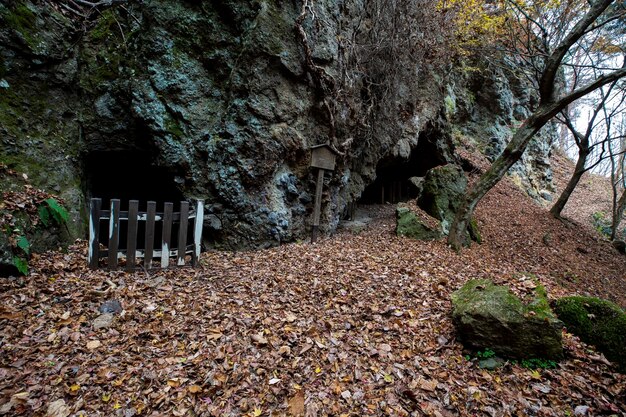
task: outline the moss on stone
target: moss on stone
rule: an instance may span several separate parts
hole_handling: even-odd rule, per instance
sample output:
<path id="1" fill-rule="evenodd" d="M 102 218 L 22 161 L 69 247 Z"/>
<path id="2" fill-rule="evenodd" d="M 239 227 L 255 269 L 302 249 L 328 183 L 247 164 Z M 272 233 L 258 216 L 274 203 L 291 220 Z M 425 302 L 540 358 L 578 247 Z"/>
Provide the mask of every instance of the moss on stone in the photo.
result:
<path id="1" fill-rule="evenodd" d="M 99 19 L 97 23 L 89 33 L 89 36 L 92 41 L 98 42 L 104 40 L 108 37 L 114 32 L 116 23 L 115 22 L 115 16 L 113 10 L 107 10 L 102 12 Z"/>
<path id="2" fill-rule="evenodd" d="M 452 295 L 453 309 L 453 321 L 457 329 L 459 338 L 467 347 L 477 350 L 491 348 L 499 355 L 515 358 L 562 358 L 561 324 L 552 313 L 543 287 L 538 288 L 531 303 L 525 304 L 505 286 L 498 286 L 489 280 L 483 279 L 469 281 Z"/>
<path id="3" fill-rule="evenodd" d="M 482 236 L 477 222 L 475 218 L 472 218 L 469 223 L 468 226 L 468 231 L 471 239 L 479 244 L 482 243 Z"/>
<path id="4" fill-rule="evenodd" d="M 165 120 L 165 130 L 172 135 L 179 138 L 183 138 L 184 136 L 184 132 L 180 124 L 177 120 L 172 117 L 166 117 Z"/>
<path id="5" fill-rule="evenodd" d="M 526 312 L 533 312 L 537 318 L 542 319 L 554 319 L 556 318 L 550 306 L 548 298 L 546 289 L 542 284 L 538 284 L 534 291 L 535 295 L 533 300 L 526 306 Z"/>
<path id="6" fill-rule="evenodd" d="M 606 300 L 590 297 L 575 296 L 562 298 L 556 301 L 554 309 L 559 318 L 563 321 L 570 332 L 580 337 L 584 342 L 595 345 L 609 360 L 616 363 L 621 372 L 626 372 L 626 314 L 619 306 Z"/>
<path id="7" fill-rule="evenodd" d="M 397 216 L 396 232 L 397 236 L 404 236 L 419 240 L 432 240 L 440 238 L 441 236 L 440 232 L 432 229 L 423 224 L 414 213 L 410 212 L 409 208 L 403 207 L 399 207 L 396 212 Z"/>
<path id="8" fill-rule="evenodd" d="M 7 24 L 7 26 L 21 33 L 35 29 L 35 23 L 36 15 L 23 3 L 19 3 L 12 9 L 8 9 L 3 14 L 4 19 Z"/>
<path id="9" fill-rule="evenodd" d="M 12 8 L 3 10 L 2 17 L 8 27 L 14 30 L 20 34 L 29 47 L 33 49 L 37 48 L 39 42 L 37 37 L 36 16 L 23 2 L 19 2 Z"/>

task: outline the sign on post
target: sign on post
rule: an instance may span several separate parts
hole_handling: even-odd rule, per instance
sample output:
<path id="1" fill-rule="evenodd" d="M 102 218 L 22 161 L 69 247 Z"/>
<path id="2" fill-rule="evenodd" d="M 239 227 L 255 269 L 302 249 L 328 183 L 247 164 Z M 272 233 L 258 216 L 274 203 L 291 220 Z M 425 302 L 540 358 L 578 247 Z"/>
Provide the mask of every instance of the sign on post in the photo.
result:
<path id="1" fill-rule="evenodd" d="M 335 169 L 336 158 L 337 152 L 329 144 L 322 144 L 311 147 L 312 154 L 310 167 L 314 168 L 318 168 L 318 175 L 317 179 L 314 206 L 313 222 L 311 239 L 311 243 L 315 243 L 319 230 L 319 226 L 321 214 L 321 202 L 323 187 L 323 183 L 325 170 L 332 171 Z"/>

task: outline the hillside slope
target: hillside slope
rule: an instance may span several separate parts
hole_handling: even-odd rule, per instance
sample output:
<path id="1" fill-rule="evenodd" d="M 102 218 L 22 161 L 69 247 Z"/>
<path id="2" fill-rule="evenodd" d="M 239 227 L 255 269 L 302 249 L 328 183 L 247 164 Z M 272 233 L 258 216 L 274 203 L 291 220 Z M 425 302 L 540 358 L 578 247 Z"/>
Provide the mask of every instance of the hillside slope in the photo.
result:
<path id="1" fill-rule="evenodd" d="M 626 415 L 626 377 L 616 373 L 603 357 L 571 335 L 565 335 L 566 357 L 555 369 L 533 371 L 511 363 L 491 373 L 478 368 L 476 361 L 466 359 L 461 345 L 457 343 L 450 318 L 450 294 L 470 278 L 489 278 L 509 285 L 519 294 L 527 293 L 535 285 L 534 277 L 546 286 L 551 297 L 577 293 L 601 295 L 626 307 L 626 259 L 588 228 L 557 221 L 506 179 L 489 193 L 476 212 L 486 242 L 456 254 L 442 241 L 420 242 L 394 236 L 394 206 L 367 206 L 372 221 L 364 231 L 354 234 L 345 231 L 311 245 L 303 242 L 255 252 L 209 252 L 202 256 L 202 268 L 130 273 L 86 270 L 84 242 L 67 254 L 52 253 L 33 259 L 33 273 L 27 278 L 0 281 L 0 334 L 3 343 L 0 358 L 0 412 L 9 415 L 43 415 L 55 407 L 71 415 L 107 416 L 118 415 L 236 416 L 305 415 L 561 416 L 576 413 Z M 94 330 L 92 325 L 104 300 L 119 300 L 124 310 L 107 329 Z"/>

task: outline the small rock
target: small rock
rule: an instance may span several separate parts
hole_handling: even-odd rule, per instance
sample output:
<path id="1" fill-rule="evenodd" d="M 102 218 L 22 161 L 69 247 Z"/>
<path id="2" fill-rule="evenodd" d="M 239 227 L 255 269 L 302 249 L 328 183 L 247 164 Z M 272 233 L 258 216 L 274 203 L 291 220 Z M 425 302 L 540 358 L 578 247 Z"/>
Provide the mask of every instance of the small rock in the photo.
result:
<path id="1" fill-rule="evenodd" d="M 113 323 L 114 319 L 114 315 L 110 313 L 105 313 L 107 314 L 102 314 L 96 318 L 93 322 L 93 326 L 94 330 L 97 330 L 105 328 L 109 328 Z"/>
<path id="2" fill-rule="evenodd" d="M 504 364 L 504 360 L 500 358 L 496 357 L 493 357 L 485 359 L 479 361 L 479 367 L 482 369 L 490 370 L 494 370 L 500 367 Z"/>
<path id="3" fill-rule="evenodd" d="M 123 310 L 121 303 L 117 300 L 107 300 L 101 305 L 99 309 L 101 313 L 112 313 L 114 314 L 122 312 Z"/>
<path id="4" fill-rule="evenodd" d="M 346 390 L 341 393 L 341 397 L 345 399 L 346 400 L 348 400 L 352 398 L 352 395 L 350 391 L 348 390 Z"/>
<path id="5" fill-rule="evenodd" d="M 588 406 L 580 405 L 582 406 L 577 406 L 574 411 L 574 415 L 579 416 L 583 416 L 587 415 L 590 407 Z"/>
<path id="6" fill-rule="evenodd" d="M 539 191 L 539 196 L 543 199 L 549 202 L 552 201 L 553 201 L 553 197 L 551 193 L 547 190 L 543 189 Z"/>

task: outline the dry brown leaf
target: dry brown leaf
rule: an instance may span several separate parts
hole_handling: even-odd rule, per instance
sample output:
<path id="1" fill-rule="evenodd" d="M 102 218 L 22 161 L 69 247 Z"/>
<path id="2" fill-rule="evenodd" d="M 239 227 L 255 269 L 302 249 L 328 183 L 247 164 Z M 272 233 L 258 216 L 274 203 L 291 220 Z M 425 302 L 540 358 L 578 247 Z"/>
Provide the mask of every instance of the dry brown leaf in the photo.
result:
<path id="1" fill-rule="evenodd" d="M 298 390 L 294 395 L 288 402 L 289 410 L 289 414 L 292 416 L 304 416 L 305 410 L 305 399 L 304 390 Z"/>
<path id="2" fill-rule="evenodd" d="M 101 342 L 98 340 L 89 340 L 91 341 L 87 342 L 86 347 L 91 350 L 92 350 L 96 349 L 101 346 Z"/>
<path id="3" fill-rule="evenodd" d="M 70 408 L 68 407 L 63 399 L 59 399 L 50 403 L 47 409 L 46 417 L 68 417 L 71 413 Z"/>

